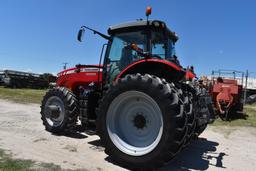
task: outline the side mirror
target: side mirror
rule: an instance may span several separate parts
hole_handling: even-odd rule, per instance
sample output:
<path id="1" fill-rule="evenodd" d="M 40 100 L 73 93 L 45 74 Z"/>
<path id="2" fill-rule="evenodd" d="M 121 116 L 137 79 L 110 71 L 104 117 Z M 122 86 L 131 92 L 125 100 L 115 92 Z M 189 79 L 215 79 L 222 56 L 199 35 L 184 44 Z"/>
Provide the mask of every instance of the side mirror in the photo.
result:
<path id="1" fill-rule="evenodd" d="M 85 30 L 84 28 L 80 28 L 80 29 L 77 36 L 77 40 L 80 42 L 82 42 L 82 40 Z"/>

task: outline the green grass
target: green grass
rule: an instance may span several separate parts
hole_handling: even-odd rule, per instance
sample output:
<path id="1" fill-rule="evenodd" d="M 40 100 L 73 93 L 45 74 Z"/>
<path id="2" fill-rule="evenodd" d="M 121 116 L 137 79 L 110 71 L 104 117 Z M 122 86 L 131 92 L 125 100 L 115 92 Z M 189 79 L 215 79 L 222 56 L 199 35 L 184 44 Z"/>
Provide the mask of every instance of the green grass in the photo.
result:
<path id="1" fill-rule="evenodd" d="M 221 125 L 228 126 L 247 126 L 256 127 L 256 106 L 255 104 L 253 105 L 245 105 L 244 108 L 244 113 L 248 116 L 245 119 L 241 118 L 233 119 L 230 121 L 223 121 L 219 118 L 211 125 L 216 126 L 223 126 Z"/>
<path id="2" fill-rule="evenodd" d="M 36 103 L 40 104 L 43 97 L 47 90 L 43 90 L 29 89 L 16 89 L 6 88 L 0 87 L 0 98 L 2 99 L 6 99 L 17 102 L 22 103 Z"/>
<path id="3" fill-rule="evenodd" d="M 34 162 L 30 160 L 11 159 L 11 155 L 6 154 L 4 151 L 0 149 L 0 171 L 32 171 L 31 168 L 33 166 Z"/>
<path id="4" fill-rule="evenodd" d="M 56 165 L 52 163 L 38 163 L 34 161 L 30 160 L 17 159 L 13 159 L 11 154 L 6 154 L 4 150 L 0 149 L 0 171 L 89 171 L 85 169 L 72 170 L 68 169 L 63 169 L 58 165 Z"/>

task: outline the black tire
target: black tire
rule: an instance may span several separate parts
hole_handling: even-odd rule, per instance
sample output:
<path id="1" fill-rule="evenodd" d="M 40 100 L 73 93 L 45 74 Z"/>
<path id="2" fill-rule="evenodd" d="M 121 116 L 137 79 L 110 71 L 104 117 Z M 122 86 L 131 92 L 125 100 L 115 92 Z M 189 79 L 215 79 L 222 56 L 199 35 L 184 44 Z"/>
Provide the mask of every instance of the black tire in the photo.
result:
<path id="1" fill-rule="evenodd" d="M 117 82 L 112 85 L 104 95 L 99 105 L 98 114 L 97 129 L 106 153 L 115 161 L 121 165 L 128 168 L 133 169 L 151 169 L 156 168 L 161 166 L 175 156 L 182 148 L 187 131 L 186 120 L 186 115 L 184 115 L 183 105 L 175 88 L 174 84 L 168 84 L 165 80 L 161 80 L 160 78 L 146 74 L 147 75 L 142 75 L 139 74 L 135 75 L 128 75 L 124 78 L 119 79 Z M 118 97 L 121 94 L 128 91 L 133 91 L 133 90 L 144 93 L 151 97 L 157 104 L 161 110 L 161 114 L 163 119 L 163 132 L 160 140 L 156 147 L 150 152 L 140 156 L 133 156 L 125 153 L 118 149 L 114 144 L 111 139 L 107 129 L 107 125 L 106 120 L 109 107 L 114 99 Z"/>
<path id="2" fill-rule="evenodd" d="M 177 86 L 179 88 L 175 88 L 179 95 L 180 99 L 182 99 L 184 107 L 184 112 L 187 117 L 187 131 L 186 135 L 184 139 L 183 147 L 185 147 L 190 144 L 191 140 L 194 136 L 195 129 L 196 125 L 195 112 L 193 112 L 194 110 L 193 97 L 193 93 L 191 92 L 191 88 L 189 88 L 186 84 L 180 83 L 178 83 Z"/>
<path id="3" fill-rule="evenodd" d="M 211 105 L 207 104 L 207 106 L 202 106 L 202 104 L 200 104 L 200 99 L 197 99 L 194 103 L 194 107 L 195 105 L 193 112 L 195 112 L 195 114 L 196 124 L 194 133 L 194 137 L 196 140 L 199 135 L 200 137 L 200 135 L 207 127 L 209 120 L 211 116 L 210 115 L 213 114 L 214 114 L 213 107 L 211 103 Z M 201 118 L 202 113 L 199 111 L 202 110 L 201 107 L 207 107 L 208 109 L 209 114 L 207 117 L 209 118 L 205 118 L 204 117 L 204 121 L 203 124 Z M 205 121 L 205 119 L 207 119 L 207 121 Z M 198 97 L 193 97 L 196 98 Z M 211 113 L 212 111 L 213 113 Z"/>
<path id="4" fill-rule="evenodd" d="M 200 123 L 200 115 L 202 114 L 198 113 L 200 112 L 198 111 L 202 109 L 200 109 L 199 100 L 194 103 L 195 109 L 194 111 L 196 116 L 196 124 L 195 128 L 194 137 L 195 139 L 199 138 L 197 137 L 200 136 L 203 131 L 207 128 L 208 123 Z"/>
<path id="5" fill-rule="evenodd" d="M 208 124 L 205 124 L 201 125 L 196 125 L 195 129 L 195 133 L 196 137 L 200 136 L 207 127 Z"/>
<path id="6" fill-rule="evenodd" d="M 64 87 L 53 87 L 55 88 L 49 90 L 44 97 L 42 101 L 41 110 L 41 118 L 45 127 L 46 130 L 50 132 L 58 134 L 66 132 L 72 131 L 76 124 L 78 116 L 77 101 L 76 97 L 71 91 Z M 63 115 L 64 117 L 59 125 L 51 125 L 47 120 L 47 101 L 52 97 L 60 99 L 63 103 L 64 107 L 64 111 Z"/>
<path id="7" fill-rule="evenodd" d="M 167 163 L 172 159 L 187 145 L 190 140 L 188 137 L 191 137 L 188 135 L 189 131 L 188 123 L 189 115 L 189 107 L 192 107 L 190 106 L 189 105 L 189 101 L 186 100 L 188 99 L 187 97 L 183 92 L 182 88 L 180 86 L 173 84 L 169 84 L 172 89 L 173 92 L 178 96 L 180 106 L 182 103 L 183 107 L 183 114 L 180 118 L 179 128 L 177 130 L 179 131 L 179 135 L 177 136 L 176 137 L 176 143 L 175 141 L 176 146 L 175 148 L 177 149 L 172 151 L 171 155 L 165 159 L 165 163 Z M 164 82 L 165 82 L 164 78 L 163 81 Z M 178 145 L 178 148 L 176 148 L 177 147 Z"/>
<path id="8" fill-rule="evenodd" d="M 186 138 L 185 146 L 189 145 L 190 142 L 194 135 L 196 126 L 196 122 L 195 119 L 196 121 L 195 113 L 193 111 L 193 105 L 192 100 L 193 102 L 193 98 L 192 94 L 188 93 L 189 94 L 184 97 L 185 101 L 184 99 L 184 107 L 185 105 L 184 109 L 186 110 L 184 110 L 187 116 L 187 125 L 188 129 L 187 133 Z"/>

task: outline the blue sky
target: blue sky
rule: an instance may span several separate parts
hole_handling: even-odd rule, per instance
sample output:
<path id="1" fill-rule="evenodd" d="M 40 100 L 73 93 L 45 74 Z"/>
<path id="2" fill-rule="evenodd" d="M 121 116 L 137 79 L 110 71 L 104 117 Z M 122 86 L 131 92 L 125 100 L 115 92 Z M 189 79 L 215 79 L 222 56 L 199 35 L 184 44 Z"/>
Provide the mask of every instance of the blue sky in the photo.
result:
<path id="1" fill-rule="evenodd" d="M 194 65 L 198 75 L 205 75 L 210 74 L 212 69 L 231 69 L 256 71 L 256 5 L 256 1 L 250 0 L 154 0 L 88 0 L 1 0 L 0 11 L 0 69 L 6 68 L 37 72 L 47 72 L 58 73 L 62 68 L 62 62 L 68 62 L 69 67 L 79 63 L 84 64 L 97 64 L 99 60 L 100 50 L 105 40 L 89 32 L 86 33 L 84 43 L 79 43 L 76 39 L 76 35 L 78 30 L 81 25 L 87 25 L 100 31 L 106 33 L 108 26 L 127 21 L 131 21 L 141 18 L 145 18 L 145 9 L 149 4 L 153 9 L 150 18 L 164 20 L 170 28 L 178 34 L 180 38 L 176 45 L 177 54 L 183 66 Z"/>

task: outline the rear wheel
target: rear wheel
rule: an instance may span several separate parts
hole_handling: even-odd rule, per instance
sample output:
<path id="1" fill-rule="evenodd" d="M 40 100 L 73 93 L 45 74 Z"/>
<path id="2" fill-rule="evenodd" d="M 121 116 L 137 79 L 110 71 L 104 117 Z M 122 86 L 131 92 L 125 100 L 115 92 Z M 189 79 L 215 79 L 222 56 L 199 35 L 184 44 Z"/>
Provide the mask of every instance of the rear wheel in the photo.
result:
<path id="1" fill-rule="evenodd" d="M 60 133 L 70 131 L 75 127 L 78 115 L 77 108 L 77 101 L 75 95 L 66 88 L 62 87 L 55 87 L 57 88 L 50 89 L 46 94 L 43 99 L 41 107 L 41 118 L 45 127 L 46 130 L 50 132 L 56 133 Z"/>
<path id="2" fill-rule="evenodd" d="M 193 98 L 192 94 L 188 93 L 189 94 L 185 96 L 184 104 L 185 108 L 184 109 L 186 110 L 184 110 L 187 115 L 187 121 L 188 119 L 187 124 L 188 130 L 186 138 L 185 146 L 186 146 L 190 143 L 195 131 L 196 124 L 195 113 L 193 111 L 193 102 L 192 104 L 193 99 L 191 98 Z"/>
<path id="3" fill-rule="evenodd" d="M 194 108 L 193 112 L 195 112 L 196 120 L 195 134 L 194 134 L 196 139 L 207 127 L 208 123 L 212 123 L 214 121 L 215 113 L 213 105 L 211 99 L 212 98 L 207 95 L 202 95 L 204 96 L 198 96 L 196 101 L 194 104 L 195 108 Z"/>
<path id="4" fill-rule="evenodd" d="M 200 125 L 196 125 L 195 132 L 196 137 L 197 137 L 202 134 L 207 127 L 207 123 Z"/>
<path id="5" fill-rule="evenodd" d="M 99 135 L 105 148 L 105 152 L 113 159 L 120 164 L 133 169 L 143 168 L 144 169 L 150 169 L 161 166 L 163 164 L 176 154 L 182 147 L 183 140 L 186 134 L 186 116 L 184 116 L 183 105 L 180 101 L 178 94 L 169 84 L 157 77 L 148 75 L 142 76 L 138 74 L 136 75 L 128 75 L 124 78 L 118 80 L 105 94 L 100 104 L 99 109 L 98 125 L 97 126 Z"/>

